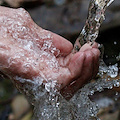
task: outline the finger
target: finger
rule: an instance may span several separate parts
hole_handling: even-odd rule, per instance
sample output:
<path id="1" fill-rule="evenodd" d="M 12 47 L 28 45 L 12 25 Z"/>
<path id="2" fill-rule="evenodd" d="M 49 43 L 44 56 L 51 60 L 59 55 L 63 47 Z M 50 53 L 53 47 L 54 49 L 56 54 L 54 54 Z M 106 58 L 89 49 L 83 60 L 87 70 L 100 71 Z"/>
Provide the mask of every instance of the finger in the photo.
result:
<path id="1" fill-rule="evenodd" d="M 84 63 L 85 57 L 85 53 L 83 52 L 79 52 L 75 54 L 72 58 L 69 65 L 69 69 L 71 73 L 71 79 L 75 79 L 79 77 L 82 71 L 82 70 Z"/>
<path id="2" fill-rule="evenodd" d="M 98 48 L 98 43 L 94 42 L 92 46 L 92 48 Z"/>
<path id="3" fill-rule="evenodd" d="M 92 80 L 93 70 L 93 57 L 94 57 L 92 52 L 90 51 L 86 51 L 85 54 L 86 55 L 83 67 L 81 75 L 83 75 L 80 77 L 86 81 L 90 80 L 91 78 Z"/>
<path id="4" fill-rule="evenodd" d="M 83 52 L 89 50 L 93 49 L 92 48 L 91 43 L 87 43 L 81 47 L 80 51 Z"/>
<path id="5" fill-rule="evenodd" d="M 71 92 L 75 93 L 78 89 L 82 87 L 83 85 L 84 84 L 91 79 L 96 75 L 98 68 L 97 70 L 98 65 L 98 61 L 99 59 L 98 58 L 100 57 L 98 57 L 100 53 L 99 52 L 97 49 L 92 50 L 94 51 L 94 55 L 92 52 L 93 51 L 89 51 L 85 52 L 86 55 L 83 67 L 81 74 L 81 75 L 75 82 L 70 85 L 68 89 L 73 89 L 73 91 Z M 94 70 L 95 68 L 95 72 Z"/>
<path id="6" fill-rule="evenodd" d="M 64 67 L 62 70 L 61 68 L 60 71 L 61 69 L 60 73 L 62 73 L 62 74 L 58 80 L 58 83 L 62 83 L 61 88 L 61 89 L 68 85 L 80 76 L 82 68 L 84 61 L 85 57 L 84 59 L 84 54 L 80 52 L 79 52 L 74 55 L 73 56 L 70 61 L 69 65 L 68 66 L 68 70 L 65 74 L 65 69 L 64 71 L 64 75 L 63 72 Z M 67 72 L 67 77 L 66 75 Z"/>
<path id="7" fill-rule="evenodd" d="M 53 44 L 54 44 L 56 48 L 60 50 L 61 55 L 65 56 L 71 53 L 71 52 L 73 48 L 73 47 L 72 43 L 67 40 L 64 38 L 54 33 L 50 33 L 53 35 Z"/>
<path id="8" fill-rule="evenodd" d="M 77 91 L 88 81 L 92 78 L 93 72 L 93 53 L 90 51 L 88 51 L 85 53 L 86 55 L 84 62 L 84 65 L 82 67 L 82 71 L 79 77 L 64 88 L 61 90 L 61 94 L 68 100 L 74 95 L 76 91 Z"/>
<path id="9" fill-rule="evenodd" d="M 99 61 L 100 51 L 98 49 L 94 48 L 93 47 L 92 51 L 94 55 L 94 59 L 93 62 L 94 60 L 93 64 L 94 62 L 93 69 L 93 79 L 95 77 L 98 71 L 99 67 Z"/>
<path id="10" fill-rule="evenodd" d="M 74 68 L 72 66 L 73 70 L 74 71 L 72 71 L 74 76 L 77 76 L 72 79 L 78 79 L 78 83 L 80 83 L 78 85 L 80 89 L 81 85 L 81 84 L 91 79 L 93 74 L 93 53 L 91 51 L 87 51 L 78 59 L 78 63 L 76 64 L 77 65 L 73 64 Z M 82 80 L 84 81 L 81 81 Z"/>
<path id="11" fill-rule="evenodd" d="M 70 99 L 75 93 L 77 91 L 88 81 L 94 77 L 98 71 L 99 63 L 99 57 L 100 53 L 99 50 L 94 48 L 92 51 L 87 51 L 86 54 L 85 60 L 83 68 L 81 75 L 84 75 L 82 76 L 81 76 L 76 80 L 68 86 L 62 90 L 64 91 L 65 90 L 68 94 L 69 92 L 69 96 L 67 95 L 68 96 L 67 99 Z"/>

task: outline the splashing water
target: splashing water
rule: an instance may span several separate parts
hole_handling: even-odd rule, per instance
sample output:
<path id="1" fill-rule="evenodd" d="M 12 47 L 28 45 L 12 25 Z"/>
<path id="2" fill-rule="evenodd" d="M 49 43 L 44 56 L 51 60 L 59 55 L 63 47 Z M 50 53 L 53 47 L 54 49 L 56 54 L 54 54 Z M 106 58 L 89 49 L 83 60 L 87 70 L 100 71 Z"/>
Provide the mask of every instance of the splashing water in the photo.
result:
<path id="1" fill-rule="evenodd" d="M 117 64 L 112 66 L 107 67 L 101 59 L 98 76 L 99 76 L 98 80 L 94 82 L 92 82 L 86 85 L 81 89 L 68 101 L 66 101 L 56 88 L 56 86 L 59 86 L 56 81 L 50 80 L 46 83 L 43 82 L 46 78 L 42 76 L 42 79 L 41 77 L 33 78 L 36 80 L 32 81 L 30 80 L 17 77 L 16 79 L 20 81 L 22 80 L 23 81 L 28 83 L 27 85 L 23 86 L 24 93 L 25 93 L 30 101 L 34 106 L 34 120 L 47 120 L 45 119 L 52 120 L 91 120 L 95 119 L 99 120 L 99 118 L 97 118 L 97 114 L 100 108 L 98 105 L 90 100 L 89 96 L 94 94 L 94 93 L 98 91 L 100 92 L 104 90 L 105 88 L 110 89 L 114 87 L 118 87 L 120 86 L 119 79 L 115 78 L 118 74 L 118 71 Z M 100 0 L 96 0 L 95 5 L 95 6 L 94 5 L 94 1 L 92 1 L 90 5 L 89 14 L 91 15 L 88 19 L 85 26 L 82 31 L 79 39 L 82 45 L 86 42 L 89 41 L 94 42 L 98 35 L 98 31 L 101 24 L 104 19 L 104 15 L 105 9 L 113 1 L 107 1 L 105 2 Z M 49 44 L 49 48 L 52 45 L 50 41 L 45 41 L 45 42 L 42 49 L 43 56 L 44 55 L 51 57 L 45 52 L 47 49 Z M 48 61 L 45 61 L 52 67 L 54 65 L 59 68 L 58 64 L 55 65 L 56 61 L 56 60 L 52 54 L 53 59 L 52 62 Z M 56 48 L 52 47 L 51 51 L 56 50 Z M 98 8 L 98 11 L 95 11 L 94 7 L 96 7 Z M 89 21 L 93 21 L 94 23 L 89 24 L 88 25 Z M 110 77 L 114 78 L 114 80 L 110 81 Z M 106 7 L 102 7 L 103 5 L 106 6 Z M 102 10 L 104 12 L 99 12 Z M 48 37 L 43 35 L 44 37 Z M 51 65 L 52 63 L 53 61 L 53 65 Z M 76 48 L 80 47 L 78 46 L 79 47 L 74 47 Z M 91 12 L 92 9 L 92 14 Z"/>
<path id="2" fill-rule="evenodd" d="M 117 64 L 107 67 L 103 61 L 104 60 L 100 59 L 99 73 L 98 73 L 100 77 L 96 82 L 90 83 L 86 85 L 78 92 L 79 94 L 76 99 L 76 103 L 78 99 L 78 101 L 81 101 L 79 105 L 80 106 L 79 109 L 80 113 L 78 114 L 81 114 L 79 119 L 82 120 L 89 120 L 94 118 L 98 120 L 100 118 L 97 118 L 97 114 L 99 110 L 99 106 L 96 104 L 90 101 L 88 95 L 92 95 L 96 92 L 98 91 L 100 92 L 104 90 L 105 88 L 110 89 L 111 89 L 114 87 L 118 87 L 120 86 L 119 79 L 116 79 L 115 78 L 118 74 L 118 69 Z M 85 44 L 87 42 L 92 42 L 92 45 L 98 36 L 99 30 L 99 29 L 102 23 L 102 22 L 105 18 L 105 12 L 106 8 L 115 0 L 91 0 L 90 3 L 88 15 L 88 17 L 86 21 L 86 25 L 85 25 L 76 42 L 74 46 L 74 51 L 72 52 L 76 52 L 79 51 L 80 47 L 81 46 Z M 110 81 L 110 77 L 115 79 L 113 81 Z M 102 52 L 103 55 L 103 51 L 100 51 Z M 101 56 L 102 59 L 102 54 Z M 103 50 L 103 47 L 102 49 Z M 88 112 L 85 112 L 86 111 Z"/>
<path id="3" fill-rule="evenodd" d="M 105 21 L 105 12 L 106 8 L 115 0 L 91 0 L 89 6 L 88 15 L 85 26 L 83 28 L 79 36 L 76 41 L 75 45 L 74 46 L 74 52 L 75 52 L 79 51 L 80 47 L 84 45 L 84 44 L 88 42 L 92 42 L 92 45 L 98 36 L 99 30 L 99 29 L 103 21 L 104 19 Z"/>
<path id="4" fill-rule="evenodd" d="M 58 89 L 56 89 L 60 87 L 57 83 L 57 79 L 52 80 L 48 73 L 46 77 L 42 71 L 38 77 L 34 77 L 33 80 L 29 79 L 27 79 L 17 76 L 14 79 L 19 83 L 21 83 L 21 86 L 16 84 L 16 86 L 20 91 L 26 95 L 28 99 L 34 107 L 34 115 L 33 119 L 36 120 L 91 120 L 95 119 L 99 120 L 99 118 L 97 118 L 97 114 L 99 110 L 99 106 L 95 103 L 90 100 L 89 96 L 94 94 L 94 93 L 98 91 L 100 92 L 104 90 L 105 88 L 110 89 L 114 87 L 118 87 L 120 86 L 119 79 L 115 78 L 118 74 L 118 71 L 117 64 L 112 66 L 107 67 L 101 60 L 98 74 L 99 76 L 98 80 L 90 83 L 86 85 L 81 89 L 68 101 L 60 94 Z M 21 21 L 26 22 L 22 20 L 19 13 L 14 19 L 17 17 L 20 20 L 13 21 L 12 17 L 8 19 L 4 17 L 0 18 L 3 23 L 3 27 L 0 31 L 0 35 L 4 38 L 9 37 L 5 34 L 9 32 L 9 33 L 12 37 L 18 41 L 20 47 L 24 46 L 24 50 L 25 50 L 29 51 L 29 55 L 26 61 L 23 59 L 24 66 L 24 70 L 27 71 L 27 67 L 25 66 L 31 66 L 36 69 L 36 66 L 40 66 L 41 69 L 45 69 L 45 71 L 44 72 L 50 72 L 46 70 L 55 68 L 55 70 L 59 69 L 59 65 L 54 53 L 58 53 L 56 54 L 59 55 L 59 50 L 58 50 L 54 47 L 52 43 L 52 39 L 51 35 L 45 34 L 45 31 L 41 31 L 40 35 L 36 34 L 35 29 L 30 29 L 27 27 L 22 25 Z M 86 42 L 91 41 L 93 43 L 98 35 L 98 31 L 101 23 L 104 18 L 104 12 L 106 8 L 107 5 L 108 7 L 113 0 L 91 0 L 89 12 L 90 17 L 88 17 L 86 24 L 81 33 L 79 39 L 82 45 Z M 12 59 L 10 57 L 9 62 L 12 64 L 10 65 L 14 64 L 16 58 L 18 60 L 21 58 L 25 56 L 22 51 L 16 50 L 16 53 Z M 40 44 L 35 45 L 33 41 L 39 42 L 39 39 L 43 40 L 44 42 Z M 47 68 L 43 68 L 43 66 L 38 64 L 40 63 L 46 63 Z M 24 9 L 19 9 L 20 12 L 21 10 L 21 14 L 25 13 Z M 78 47 L 75 43 L 75 51 L 79 49 L 79 45 Z M 57 72 L 52 75 L 54 75 L 56 79 L 58 74 Z M 30 21 L 29 16 L 26 16 L 27 21 Z M 110 77 L 114 77 L 114 80 L 110 81 Z M 31 58 L 31 55 L 35 57 L 36 59 Z M 7 24 L 9 26 L 7 30 L 6 28 Z M 93 20 L 93 23 L 88 22 Z M 6 68 L 10 66 L 4 66 Z M 99 9 L 94 9 L 97 8 Z M 35 34 L 30 34 L 33 33 Z M 8 50 L 6 53 L 7 54 Z"/>

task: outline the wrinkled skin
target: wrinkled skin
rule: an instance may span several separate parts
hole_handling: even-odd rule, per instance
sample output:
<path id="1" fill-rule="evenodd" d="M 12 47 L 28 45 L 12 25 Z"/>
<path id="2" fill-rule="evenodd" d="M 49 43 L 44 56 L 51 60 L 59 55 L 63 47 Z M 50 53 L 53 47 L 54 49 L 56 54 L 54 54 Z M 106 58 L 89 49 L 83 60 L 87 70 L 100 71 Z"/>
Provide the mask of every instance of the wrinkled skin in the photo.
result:
<path id="1" fill-rule="evenodd" d="M 81 47 L 80 51 L 76 53 L 72 53 L 73 47 L 73 46 L 69 41 L 58 35 L 49 31 L 45 30 L 44 30 L 38 26 L 34 23 L 29 15 L 25 10 L 21 9 L 13 9 L 2 7 L 0 7 L 0 71 L 5 74 L 9 76 L 12 80 L 13 78 L 16 84 L 22 84 L 15 80 L 16 76 L 20 76 L 18 77 L 34 80 L 32 79 L 38 76 L 44 79 L 44 82 L 47 82 L 49 80 L 57 80 L 57 83 L 61 85 L 60 86 L 61 93 L 65 98 L 66 94 L 66 93 L 70 93 L 72 95 L 88 81 L 95 77 L 98 71 L 99 61 L 99 57 L 100 53 L 97 46 L 97 43 L 93 43 L 95 44 L 91 46 L 89 44 L 85 44 L 85 45 Z M 51 42 L 52 43 L 52 47 L 46 49 L 42 49 L 44 45 L 45 41 Z M 51 68 L 50 65 L 46 63 L 50 61 L 51 61 L 51 58 L 54 58 Z M 51 55 L 51 49 L 55 49 L 53 48 L 57 48 Z M 47 55 L 48 56 L 44 55 L 40 56 L 44 52 L 44 50 Z"/>

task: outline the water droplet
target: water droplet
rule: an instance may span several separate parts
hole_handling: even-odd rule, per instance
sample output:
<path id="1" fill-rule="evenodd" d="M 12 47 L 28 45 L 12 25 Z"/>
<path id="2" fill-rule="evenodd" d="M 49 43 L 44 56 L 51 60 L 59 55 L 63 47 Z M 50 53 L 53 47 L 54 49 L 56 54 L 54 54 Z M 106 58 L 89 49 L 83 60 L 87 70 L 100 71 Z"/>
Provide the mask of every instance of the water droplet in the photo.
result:
<path id="1" fill-rule="evenodd" d="M 108 86 L 108 89 L 112 89 L 114 87 L 112 86 Z"/>
<path id="2" fill-rule="evenodd" d="M 118 66 L 117 68 L 118 64 L 114 64 L 116 65 L 110 65 L 108 71 L 108 75 L 113 78 L 117 77 L 118 73 Z"/>
<path id="3" fill-rule="evenodd" d="M 91 90 L 90 93 L 90 95 L 93 95 L 94 94 L 94 90 Z"/>
<path id="4" fill-rule="evenodd" d="M 117 91 L 115 95 L 117 96 L 119 93 Z"/>
<path id="5" fill-rule="evenodd" d="M 118 44 L 116 43 L 118 42 L 114 41 L 114 45 Z"/>
<path id="6" fill-rule="evenodd" d="M 120 85 L 120 83 L 119 82 L 115 82 L 114 85 L 114 87 L 119 87 Z"/>

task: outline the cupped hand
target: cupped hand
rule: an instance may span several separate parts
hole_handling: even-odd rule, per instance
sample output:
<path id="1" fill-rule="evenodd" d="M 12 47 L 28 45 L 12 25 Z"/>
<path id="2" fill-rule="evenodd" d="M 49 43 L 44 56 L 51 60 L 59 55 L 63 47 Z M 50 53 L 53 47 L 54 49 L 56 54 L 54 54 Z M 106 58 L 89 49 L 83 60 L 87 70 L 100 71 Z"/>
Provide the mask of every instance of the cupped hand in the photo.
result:
<path id="1" fill-rule="evenodd" d="M 42 78 L 43 82 L 47 82 L 51 80 L 56 81 L 60 86 L 61 94 L 65 97 L 66 97 L 66 93 L 72 95 L 88 81 L 93 78 L 97 74 L 99 65 L 99 57 L 100 53 L 97 46 L 97 43 L 94 43 L 92 46 L 88 43 L 81 47 L 80 51 L 76 53 L 72 53 L 73 47 L 73 45 L 68 41 L 62 37 L 56 34 L 38 27 L 33 21 L 29 15 L 25 10 L 21 9 L 13 9 L 2 7 L 0 7 L 0 71 L 4 73 L 14 80 L 14 81 L 20 83 L 15 79 L 19 77 L 26 79 L 30 79 L 33 81 L 37 78 Z"/>

